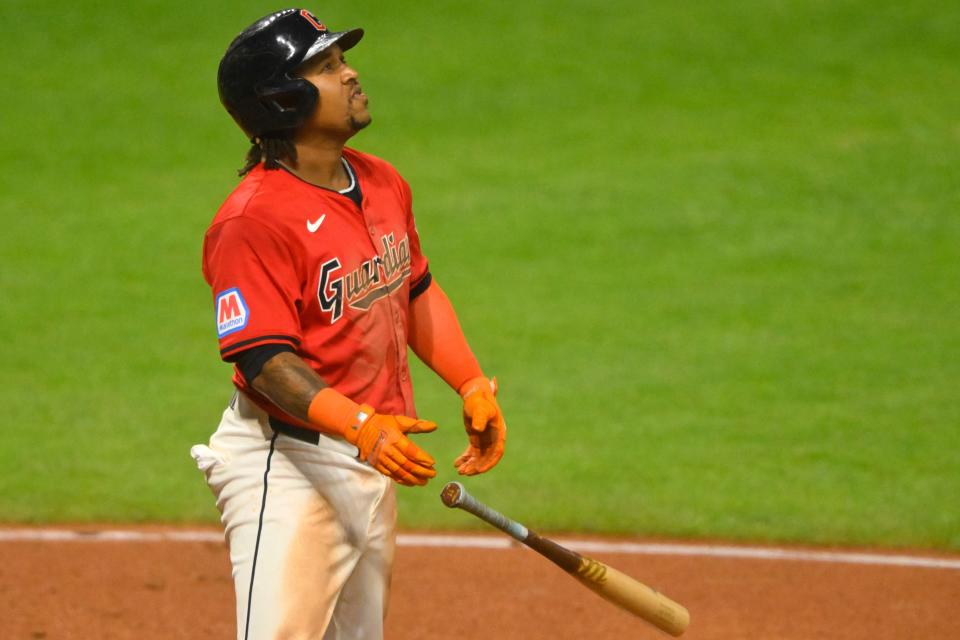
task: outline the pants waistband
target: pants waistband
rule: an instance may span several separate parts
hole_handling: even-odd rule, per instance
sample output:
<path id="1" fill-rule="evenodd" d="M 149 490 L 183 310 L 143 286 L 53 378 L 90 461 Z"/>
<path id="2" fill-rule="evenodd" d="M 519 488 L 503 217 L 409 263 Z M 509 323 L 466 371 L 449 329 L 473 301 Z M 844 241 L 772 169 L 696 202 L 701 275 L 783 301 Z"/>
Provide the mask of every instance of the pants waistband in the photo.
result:
<path id="1" fill-rule="evenodd" d="M 290 424 L 270 416 L 269 419 L 269 424 L 274 431 L 307 443 L 315 445 L 319 445 L 319 432 L 305 428 Z"/>

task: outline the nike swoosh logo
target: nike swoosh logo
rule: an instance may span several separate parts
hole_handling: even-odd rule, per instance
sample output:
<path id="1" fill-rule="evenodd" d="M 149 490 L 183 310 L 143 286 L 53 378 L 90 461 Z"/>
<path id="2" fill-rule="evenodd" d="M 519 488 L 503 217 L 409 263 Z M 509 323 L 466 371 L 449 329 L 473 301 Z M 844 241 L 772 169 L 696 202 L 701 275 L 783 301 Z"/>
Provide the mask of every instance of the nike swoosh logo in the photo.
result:
<path id="1" fill-rule="evenodd" d="M 325 218 L 325 214 L 322 214 L 317 220 L 312 222 L 308 219 L 306 223 L 307 228 L 310 233 L 315 233 L 319 228 L 323 222 Z"/>

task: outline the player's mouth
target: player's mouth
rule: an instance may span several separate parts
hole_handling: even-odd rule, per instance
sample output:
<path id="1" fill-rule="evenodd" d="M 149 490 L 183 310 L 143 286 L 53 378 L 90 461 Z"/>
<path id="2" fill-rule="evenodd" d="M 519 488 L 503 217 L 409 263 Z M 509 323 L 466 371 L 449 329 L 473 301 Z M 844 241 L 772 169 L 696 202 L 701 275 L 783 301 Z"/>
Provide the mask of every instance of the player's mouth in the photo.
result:
<path id="1" fill-rule="evenodd" d="M 351 100 L 358 99 L 366 106 L 368 99 L 365 93 L 363 93 L 362 89 L 358 84 L 349 97 Z"/>

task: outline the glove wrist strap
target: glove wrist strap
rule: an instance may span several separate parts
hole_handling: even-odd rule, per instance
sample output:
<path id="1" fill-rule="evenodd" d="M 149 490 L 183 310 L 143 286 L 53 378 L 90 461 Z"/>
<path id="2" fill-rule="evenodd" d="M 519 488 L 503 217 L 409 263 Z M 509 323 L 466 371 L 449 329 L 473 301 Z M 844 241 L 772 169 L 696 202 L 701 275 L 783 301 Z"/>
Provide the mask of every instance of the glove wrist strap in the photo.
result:
<path id="1" fill-rule="evenodd" d="M 330 387 L 326 387 L 316 394 L 310 404 L 307 414 L 309 422 L 324 432 L 337 434 L 352 442 L 356 441 L 356 434 L 362 424 L 375 412 L 369 405 L 360 405 Z"/>
<path id="2" fill-rule="evenodd" d="M 492 381 L 483 375 L 471 378 L 464 382 L 458 389 L 459 395 L 464 399 L 478 391 L 485 390 L 489 391 L 495 394 L 496 388 L 495 377 Z"/>

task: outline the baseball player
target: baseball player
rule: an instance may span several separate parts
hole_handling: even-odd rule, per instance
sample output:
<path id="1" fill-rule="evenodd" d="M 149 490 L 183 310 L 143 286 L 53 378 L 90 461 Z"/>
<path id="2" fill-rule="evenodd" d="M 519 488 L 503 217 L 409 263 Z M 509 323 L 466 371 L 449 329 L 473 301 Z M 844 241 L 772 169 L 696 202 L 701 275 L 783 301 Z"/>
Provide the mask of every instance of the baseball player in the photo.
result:
<path id="1" fill-rule="evenodd" d="M 203 273 L 212 290 L 221 357 L 235 364 L 234 395 L 209 443 L 191 450 L 217 500 L 231 556 L 236 595 L 238 639 L 325 638 L 381 639 L 394 548 L 395 506 L 394 482 L 419 487 L 436 475 L 434 459 L 408 436 L 433 431 L 436 424 L 417 418 L 407 358 L 408 347 L 462 397 L 468 447 L 453 463 L 462 475 L 489 471 L 503 455 L 506 427 L 496 399 L 497 383 L 484 376 L 464 337 L 451 304 L 430 273 L 413 218 L 410 187 L 389 163 L 344 145 L 371 121 L 367 97 L 344 54 L 362 39 L 363 30 L 332 31 L 305 9 L 286 9 L 261 18 L 232 41 L 219 65 L 218 84 L 221 101 L 252 143 L 240 182 L 215 215 L 203 244 Z"/>

